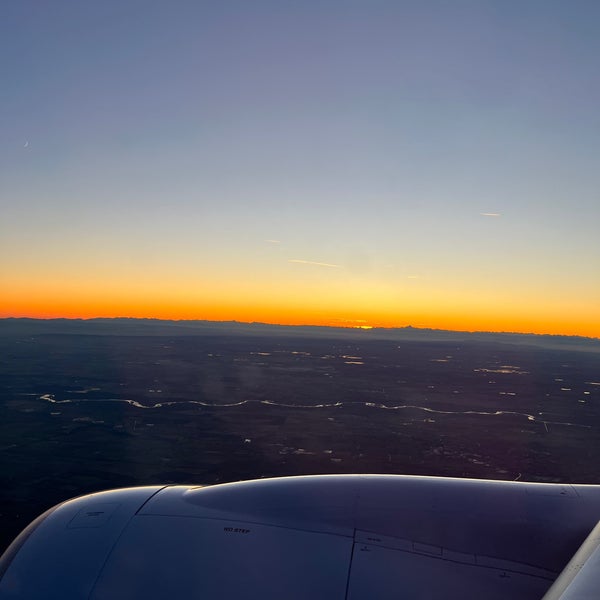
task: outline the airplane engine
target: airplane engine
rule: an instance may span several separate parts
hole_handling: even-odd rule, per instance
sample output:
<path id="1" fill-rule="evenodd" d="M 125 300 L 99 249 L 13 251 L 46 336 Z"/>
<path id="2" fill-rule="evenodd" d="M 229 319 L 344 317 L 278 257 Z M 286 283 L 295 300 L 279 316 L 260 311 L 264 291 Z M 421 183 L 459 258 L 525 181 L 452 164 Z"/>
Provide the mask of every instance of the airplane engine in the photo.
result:
<path id="1" fill-rule="evenodd" d="M 97 493 L 67 501 L 46 512 L 23 531 L 0 559 L 0 599 L 163 599 L 168 597 L 286 599 L 440 598 L 541 599 L 600 518 L 600 486 L 573 486 L 384 475 L 332 475 L 268 479 L 211 486 L 150 486 Z M 596 529 L 593 552 L 586 551 L 586 560 L 598 562 Z M 585 566 L 572 582 L 588 576 Z M 558 595 L 551 600 L 581 598 Z"/>

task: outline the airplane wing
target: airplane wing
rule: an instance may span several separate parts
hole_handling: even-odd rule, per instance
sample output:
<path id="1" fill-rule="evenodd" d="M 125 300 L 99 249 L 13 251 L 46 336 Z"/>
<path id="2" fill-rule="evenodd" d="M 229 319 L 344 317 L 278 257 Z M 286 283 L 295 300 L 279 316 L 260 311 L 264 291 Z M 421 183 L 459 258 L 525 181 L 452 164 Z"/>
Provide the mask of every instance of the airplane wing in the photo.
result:
<path id="1" fill-rule="evenodd" d="M 508 482 L 405 476 L 365 475 L 324 475 L 260 480 L 204 487 L 184 486 L 155 486 L 102 492 L 67 501 L 39 517 L 13 543 L 0 560 L 0 599 L 162 599 L 166 598 L 351 599 L 456 598 L 574 600 L 599 597 L 600 581 L 600 486 Z"/>

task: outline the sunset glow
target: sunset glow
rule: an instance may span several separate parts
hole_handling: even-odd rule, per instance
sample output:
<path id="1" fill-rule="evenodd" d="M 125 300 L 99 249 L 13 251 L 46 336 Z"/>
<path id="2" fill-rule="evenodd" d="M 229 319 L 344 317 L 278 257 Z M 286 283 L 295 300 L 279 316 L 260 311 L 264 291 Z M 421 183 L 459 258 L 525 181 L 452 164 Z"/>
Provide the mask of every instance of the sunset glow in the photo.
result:
<path id="1" fill-rule="evenodd" d="M 33 15 L 20 3 L 12 3 L 0 29 L 14 59 L 4 78 L 3 114 L 8 115 L 0 145 L 2 192 L 0 223 L 0 317 L 71 318 L 132 317 L 326 325 L 363 329 L 406 326 L 473 331 L 529 332 L 600 337 L 600 171 L 596 165 L 600 142 L 599 37 L 585 32 L 600 15 L 595 5 L 577 11 L 555 4 L 540 13 L 517 3 L 455 7 L 450 3 L 305 3 L 286 10 L 261 3 L 234 2 L 235 10 L 204 3 L 125 10 L 114 1 L 84 7 L 58 1 L 42 6 Z"/>

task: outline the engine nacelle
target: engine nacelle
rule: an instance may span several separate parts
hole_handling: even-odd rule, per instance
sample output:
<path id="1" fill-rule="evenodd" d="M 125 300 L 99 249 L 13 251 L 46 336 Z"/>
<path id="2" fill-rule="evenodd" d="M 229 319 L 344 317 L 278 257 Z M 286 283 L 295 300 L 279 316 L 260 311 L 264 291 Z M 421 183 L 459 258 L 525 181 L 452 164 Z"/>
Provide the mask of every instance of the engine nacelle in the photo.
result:
<path id="1" fill-rule="evenodd" d="M 37 519 L 14 542 L 0 560 L 0 600 L 144 599 L 177 597 L 282 599 L 437 598 L 540 599 L 600 518 L 600 486 L 573 486 L 401 476 L 338 475 L 279 478 L 204 487 L 182 486 L 152 486 L 92 494 L 60 504 Z M 585 567 L 577 577 L 587 577 Z"/>

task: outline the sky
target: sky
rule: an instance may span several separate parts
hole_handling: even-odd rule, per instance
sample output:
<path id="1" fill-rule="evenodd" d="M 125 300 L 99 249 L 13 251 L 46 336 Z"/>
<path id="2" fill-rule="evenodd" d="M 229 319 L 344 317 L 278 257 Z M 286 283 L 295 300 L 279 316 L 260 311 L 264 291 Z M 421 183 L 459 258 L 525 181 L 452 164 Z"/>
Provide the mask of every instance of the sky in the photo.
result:
<path id="1" fill-rule="evenodd" d="M 142 317 L 252 321 L 356 327 L 415 327 L 600 336 L 600 2 L 583 0 L 326 0 L 280 1 L 22 0 L 0 6 L 0 317 Z"/>

